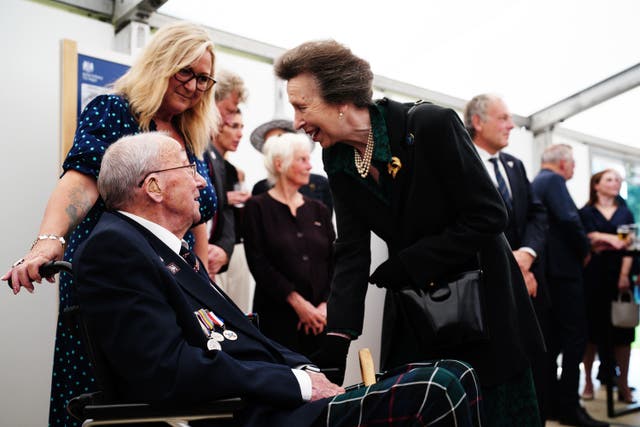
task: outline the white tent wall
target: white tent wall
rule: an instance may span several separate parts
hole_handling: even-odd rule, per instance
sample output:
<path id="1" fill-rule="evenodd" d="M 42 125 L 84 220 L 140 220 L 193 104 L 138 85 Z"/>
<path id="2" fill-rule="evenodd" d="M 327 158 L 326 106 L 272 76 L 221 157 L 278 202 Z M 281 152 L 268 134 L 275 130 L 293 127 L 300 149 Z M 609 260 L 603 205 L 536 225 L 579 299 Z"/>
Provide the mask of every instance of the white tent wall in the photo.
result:
<path id="1" fill-rule="evenodd" d="M 3 205 L 1 230 L 0 261 L 2 272 L 26 251 L 37 234 L 46 202 L 59 174 L 60 129 L 61 39 L 68 38 L 101 50 L 111 50 L 113 45 L 113 27 L 108 24 L 29 1 L 5 0 L 0 7 L 0 30 L 1 38 L 0 55 L 3 59 L 1 86 L 3 108 L 0 117 L 0 128 L 3 132 L 3 141 L 0 145 L 0 158 L 4 160 L 0 172 L 0 199 Z M 2 391 L 0 402 L 0 426 L 45 426 L 47 419 L 53 347 L 58 304 L 57 285 L 46 283 L 38 286 L 33 296 L 24 291 L 14 297 L 3 281 L 0 303 L 1 320 L 0 325 L 0 380 Z"/>
<path id="2" fill-rule="evenodd" d="M 4 98 L 0 126 L 4 134 L 4 143 L 0 145 L 0 157 L 5 161 L 0 173 L 0 195 L 3 202 L 3 221 L 0 227 L 3 243 L 0 249 L 0 266 L 8 267 L 17 258 L 23 255 L 37 234 L 45 205 L 59 175 L 61 80 L 60 63 L 62 38 L 76 40 L 83 51 L 110 52 L 115 45 L 112 25 L 32 1 L 18 0 L 3 0 L 0 16 L 0 34 L 5 41 L 0 48 L 4 64 L 1 85 Z M 57 286 L 45 283 L 37 286 L 33 296 L 23 291 L 15 297 L 6 287 L 0 295 L 1 327 L 0 378 L 4 395 L 0 402 L 0 425 L 40 426 L 46 425 L 57 306 Z M 249 89 L 249 101 L 241 106 L 244 113 L 245 135 L 238 151 L 230 156 L 230 160 L 245 171 L 249 187 L 265 176 L 261 155 L 251 147 L 248 137 L 253 127 L 275 116 L 276 83 L 269 64 L 253 57 L 219 49 L 216 66 L 234 71 L 243 77 Z M 355 352 L 361 347 L 371 347 L 378 368 L 380 327 L 384 291 L 371 286 L 367 301 L 364 335 L 351 347 L 346 383 L 358 381 L 359 371 Z M 531 133 L 523 129 L 514 129 L 508 151 L 524 160 L 530 178 L 535 177 L 537 161 Z M 569 184 L 578 205 L 584 203 L 590 169 L 588 149 L 584 145 L 576 144 L 577 175 Z M 375 235 L 372 240 L 372 269 L 386 258 L 386 247 Z M 314 172 L 322 173 L 321 151 L 317 146 L 313 153 Z M 290 107 L 284 107 L 285 111 L 290 115 Z"/>

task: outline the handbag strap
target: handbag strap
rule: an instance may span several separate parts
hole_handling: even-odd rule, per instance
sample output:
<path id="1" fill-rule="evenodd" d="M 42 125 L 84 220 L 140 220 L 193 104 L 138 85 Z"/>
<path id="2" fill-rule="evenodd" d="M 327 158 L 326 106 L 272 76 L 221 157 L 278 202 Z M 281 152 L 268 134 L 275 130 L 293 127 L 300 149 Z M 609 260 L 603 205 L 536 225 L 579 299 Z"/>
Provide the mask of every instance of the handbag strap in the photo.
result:
<path id="1" fill-rule="evenodd" d="M 635 303 L 634 298 L 634 296 L 631 290 L 631 288 L 628 289 L 623 291 L 619 291 L 617 301 L 620 302 L 626 302 L 622 300 L 623 295 L 628 295 L 629 297 L 629 302 L 631 303 Z"/>

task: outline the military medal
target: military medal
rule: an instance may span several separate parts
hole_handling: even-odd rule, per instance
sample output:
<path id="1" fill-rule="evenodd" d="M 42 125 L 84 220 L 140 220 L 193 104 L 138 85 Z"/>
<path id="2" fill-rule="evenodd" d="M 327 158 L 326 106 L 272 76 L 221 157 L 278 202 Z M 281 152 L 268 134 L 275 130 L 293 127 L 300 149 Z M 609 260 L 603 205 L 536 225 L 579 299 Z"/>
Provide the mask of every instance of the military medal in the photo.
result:
<path id="1" fill-rule="evenodd" d="M 219 342 L 214 338 L 207 340 L 207 346 L 208 350 L 221 350 L 222 348 L 220 342 Z"/>
<path id="2" fill-rule="evenodd" d="M 224 336 L 218 332 L 215 331 L 215 327 L 213 322 L 208 314 L 208 310 L 204 309 L 200 309 L 194 313 L 203 331 L 208 338 L 207 343 L 207 350 L 221 350 L 222 348 L 220 342 L 224 340 Z"/>
<path id="3" fill-rule="evenodd" d="M 238 338 L 237 334 L 233 331 L 228 329 L 225 329 L 223 332 L 223 336 L 227 339 L 231 341 L 234 341 L 238 339 Z"/>

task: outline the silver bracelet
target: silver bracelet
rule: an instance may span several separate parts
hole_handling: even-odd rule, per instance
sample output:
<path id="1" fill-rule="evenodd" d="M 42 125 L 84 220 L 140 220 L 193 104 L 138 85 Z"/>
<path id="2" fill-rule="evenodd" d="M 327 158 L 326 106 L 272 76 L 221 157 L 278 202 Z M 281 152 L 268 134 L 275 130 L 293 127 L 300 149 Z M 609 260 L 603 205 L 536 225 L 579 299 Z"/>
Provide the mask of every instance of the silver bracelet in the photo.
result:
<path id="1" fill-rule="evenodd" d="M 34 241 L 31 247 L 32 250 L 40 240 L 55 240 L 59 241 L 63 248 L 66 242 L 65 238 L 54 234 L 44 234 L 37 236 L 37 237 Z"/>

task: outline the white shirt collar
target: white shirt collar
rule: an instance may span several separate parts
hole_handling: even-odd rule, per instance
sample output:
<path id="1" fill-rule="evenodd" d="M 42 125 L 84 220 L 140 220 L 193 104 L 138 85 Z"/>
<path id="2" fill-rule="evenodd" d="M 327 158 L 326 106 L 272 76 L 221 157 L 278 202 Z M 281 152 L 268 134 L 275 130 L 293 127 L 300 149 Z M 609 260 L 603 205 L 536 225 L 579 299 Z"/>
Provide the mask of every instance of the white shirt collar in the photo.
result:
<path id="1" fill-rule="evenodd" d="M 496 152 L 496 153 L 492 155 L 482 148 L 476 145 L 476 148 L 480 157 L 483 162 L 487 162 L 492 158 L 498 158 L 499 160 L 499 152 Z"/>
<path id="2" fill-rule="evenodd" d="M 165 228 L 151 221 L 131 213 L 120 210 L 118 212 L 135 221 L 149 231 L 177 254 L 180 254 L 181 243 L 181 239 L 177 238 L 175 235 Z"/>

